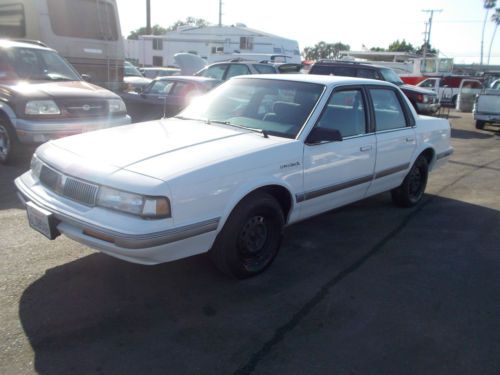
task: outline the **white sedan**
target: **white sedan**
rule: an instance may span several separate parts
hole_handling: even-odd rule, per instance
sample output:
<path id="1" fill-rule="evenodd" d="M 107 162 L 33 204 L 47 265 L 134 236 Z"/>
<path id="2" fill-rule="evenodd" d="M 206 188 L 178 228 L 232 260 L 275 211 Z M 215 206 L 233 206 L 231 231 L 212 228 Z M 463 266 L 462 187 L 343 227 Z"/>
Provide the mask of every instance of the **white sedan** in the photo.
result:
<path id="1" fill-rule="evenodd" d="M 407 99 L 396 86 L 385 82 L 352 78 L 308 75 L 255 75 L 234 78 L 194 102 L 176 117 L 93 132 L 52 141 L 39 147 L 32 159 L 31 170 L 16 179 L 19 196 L 26 206 L 30 225 L 52 240 L 61 234 L 120 259 L 143 264 L 155 264 L 186 257 L 208 251 L 217 266 L 226 273 L 239 278 L 251 276 L 261 272 L 270 265 L 278 252 L 284 226 L 384 191 L 391 191 L 394 202 L 400 206 L 411 206 L 420 202 L 426 187 L 428 172 L 443 164 L 452 152 L 448 120 L 417 115 Z"/>

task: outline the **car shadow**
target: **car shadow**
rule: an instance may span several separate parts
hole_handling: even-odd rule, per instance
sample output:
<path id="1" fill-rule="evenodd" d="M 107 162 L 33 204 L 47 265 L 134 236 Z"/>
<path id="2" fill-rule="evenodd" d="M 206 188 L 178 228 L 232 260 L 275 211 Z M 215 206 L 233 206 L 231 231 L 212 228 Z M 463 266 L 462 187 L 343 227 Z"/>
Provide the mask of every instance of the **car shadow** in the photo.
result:
<path id="1" fill-rule="evenodd" d="M 470 241 L 471 227 L 491 228 L 492 237 L 481 237 L 481 252 L 495 241 L 493 232 L 500 225 L 498 211 L 445 198 L 426 196 L 432 202 L 421 209 L 400 209 L 392 206 L 386 193 L 289 227 L 278 259 L 268 271 L 252 279 L 237 281 L 222 275 L 211 264 L 207 256 L 203 255 L 156 266 L 142 266 L 128 263 L 97 253 L 51 269 L 25 289 L 20 300 L 19 314 L 22 327 L 35 353 L 34 367 L 38 374 L 179 373 L 221 374 L 234 372 L 280 326 L 311 300 L 315 294 L 344 271 L 354 272 L 352 265 L 366 258 L 366 254 L 372 252 L 380 257 L 381 242 L 398 235 L 391 232 L 409 217 L 416 216 L 410 223 L 409 233 L 395 240 L 403 243 L 397 253 L 415 251 L 412 257 L 425 253 L 425 266 L 419 265 L 416 275 L 446 264 L 447 270 L 438 281 L 439 289 L 456 279 L 448 274 L 458 274 L 473 254 L 461 255 Z M 398 318 L 389 312 L 378 311 L 389 326 Z M 421 314 L 422 294 L 417 300 L 415 315 Z M 438 319 L 425 313 L 416 319 Z M 404 283 L 409 284 L 415 275 L 409 274 Z M 391 260 L 391 254 L 384 253 L 384 260 Z M 478 303 L 483 303 L 483 296 L 477 295 Z M 474 296 L 467 303 L 474 305 Z M 401 266 L 408 267 L 406 258 Z M 389 285 L 397 285 L 400 281 L 396 280 Z M 406 357 L 400 361 L 412 361 Z"/>
<path id="2" fill-rule="evenodd" d="M 488 139 L 494 137 L 494 134 L 488 134 L 483 132 L 472 130 L 468 130 L 456 129 L 452 128 L 451 131 L 451 138 L 460 139 Z"/>
<path id="3" fill-rule="evenodd" d="M 23 154 L 16 156 L 17 157 L 6 165 L 0 165 L 0 190 L 2 193 L 0 196 L 0 210 L 3 210 L 15 208 L 23 208 L 17 196 L 17 190 L 14 184 L 14 180 L 30 168 L 31 153 L 23 153 Z"/>

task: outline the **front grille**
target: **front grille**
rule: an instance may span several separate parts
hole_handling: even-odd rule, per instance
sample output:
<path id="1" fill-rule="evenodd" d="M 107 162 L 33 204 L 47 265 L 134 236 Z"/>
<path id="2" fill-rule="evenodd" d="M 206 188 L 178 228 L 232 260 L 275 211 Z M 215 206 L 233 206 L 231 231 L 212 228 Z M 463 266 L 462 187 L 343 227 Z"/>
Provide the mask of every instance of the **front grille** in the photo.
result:
<path id="1" fill-rule="evenodd" d="M 79 118 L 98 117 L 103 117 L 108 115 L 108 105 L 106 100 L 84 99 L 65 99 L 59 103 L 63 111 L 67 117 Z"/>
<path id="2" fill-rule="evenodd" d="M 63 195 L 73 200 L 89 205 L 95 205 L 98 188 L 96 185 L 89 184 L 72 178 L 67 178 L 64 185 L 63 191 Z"/>
<path id="3" fill-rule="evenodd" d="M 40 183 L 51 191 L 57 194 L 86 205 L 93 206 L 95 205 L 98 191 L 98 185 L 91 184 L 65 175 L 43 164 L 40 174 Z"/>

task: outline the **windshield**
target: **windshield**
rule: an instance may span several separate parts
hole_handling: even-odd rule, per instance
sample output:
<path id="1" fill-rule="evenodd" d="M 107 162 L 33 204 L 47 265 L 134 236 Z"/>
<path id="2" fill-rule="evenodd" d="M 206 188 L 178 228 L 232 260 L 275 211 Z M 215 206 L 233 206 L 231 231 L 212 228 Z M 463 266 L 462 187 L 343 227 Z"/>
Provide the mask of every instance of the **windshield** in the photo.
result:
<path id="1" fill-rule="evenodd" d="M 143 77 L 142 73 L 137 69 L 134 65 L 127 61 L 125 61 L 124 64 L 124 75 L 127 76 L 134 76 Z"/>
<path id="2" fill-rule="evenodd" d="M 385 81 L 391 82 L 392 83 L 398 86 L 400 86 L 404 84 L 402 80 L 400 78 L 394 71 L 390 69 L 384 68 L 385 69 L 381 69 L 380 71 Z"/>
<path id="3" fill-rule="evenodd" d="M 196 119 L 211 122 L 220 122 L 230 125 L 263 131 L 267 134 L 290 138 L 295 138 L 312 111 L 324 90 L 324 85 L 282 80 L 238 78 L 229 81 L 215 89 L 208 94 L 197 99 L 182 112 L 178 117 L 188 119 Z"/>
<path id="4" fill-rule="evenodd" d="M 47 80 L 51 81 L 72 80 L 82 80 L 74 69 L 60 56 L 56 52 L 31 48 L 11 47 L 0 49 L 0 80 Z"/>

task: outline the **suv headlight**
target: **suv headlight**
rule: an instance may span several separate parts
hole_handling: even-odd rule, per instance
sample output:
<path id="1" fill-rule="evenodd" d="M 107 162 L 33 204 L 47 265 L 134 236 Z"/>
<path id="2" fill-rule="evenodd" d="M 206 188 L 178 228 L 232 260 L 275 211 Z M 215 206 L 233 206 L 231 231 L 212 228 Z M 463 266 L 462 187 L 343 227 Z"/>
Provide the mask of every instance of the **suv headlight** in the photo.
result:
<path id="1" fill-rule="evenodd" d="M 111 114 L 122 113 L 126 113 L 126 107 L 124 102 L 120 99 L 109 99 L 108 101 L 108 105 L 109 111 Z"/>
<path id="2" fill-rule="evenodd" d="M 59 108 L 56 103 L 52 100 L 37 100 L 33 101 L 26 102 L 25 111 L 25 115 L 57 115 L 61 113 Z"/>
<path id="3" fill-rule="evenodd" d="M 98 206 L 132 214 L 147 218 L 162 218 L 171 217 L 170 201 L 165 197 L 159 197 L 143 196 L 138 194 L 126 192 L 103 186 L 100 186 L 97 198 L 97 204 Z"/>

